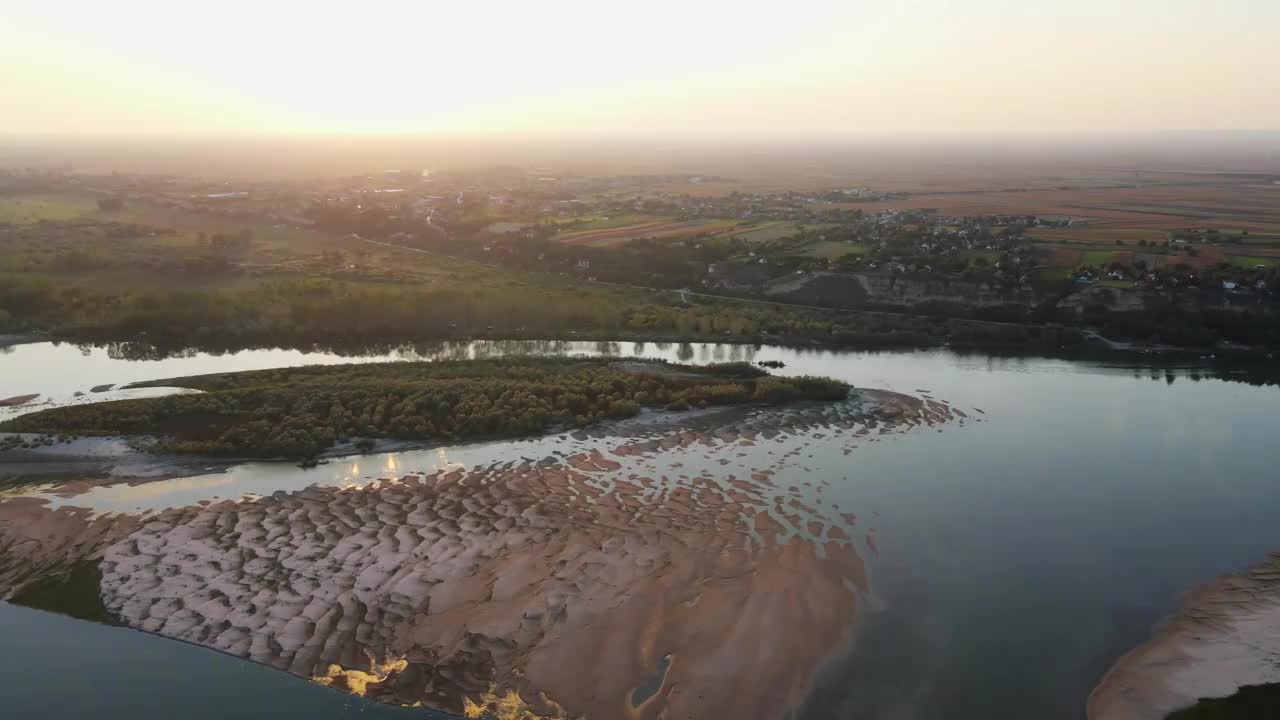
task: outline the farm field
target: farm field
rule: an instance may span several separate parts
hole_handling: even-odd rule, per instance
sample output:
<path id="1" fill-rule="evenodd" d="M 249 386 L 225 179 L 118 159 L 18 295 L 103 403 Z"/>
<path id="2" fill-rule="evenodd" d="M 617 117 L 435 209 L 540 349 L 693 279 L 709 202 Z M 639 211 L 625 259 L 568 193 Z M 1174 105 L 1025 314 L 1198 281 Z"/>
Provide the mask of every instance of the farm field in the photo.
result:
<path id="1" fill-rule="evenodd" d="M 1089 244 L 1102 244 L 1113 245 L 1118 241 L 1125 245 L 1136 245 L 1140 240 L 1148 242 L 1165 242 L 1168 238 L 1168 231 L 1159 229 L 1147 228 L 1120 229 L 1112 228 L 1086 227 L 1073 228 L 1057 228 L 1045 227 L 1033 228 L 1029 233 L 1036 241 L 1058 243 Z"/>
<path id="2" fill-rule="evenodd" d="M 484 231 L 490 233 L 498 234 L 514 232 L 518 232 L 530 227 L 532 223 L 510 222 L 495 222 L 485 227 Z"/>
<path id="3" fill-rule="evenodd" d="M 0 221 L 19 225 L 35 223 L 42 220 L 61 221 L 80 219 L 107 222 L 134 223 L 178 230 L 174 242 L 188 242 L 202 232 L 210 235 L 217 233 L 234 234 L 246 229 L 253 233 L 255 243 L 266 248 L 305 248 L 318 251 L 333 242 L 321 233 L 305 228 L 270 223 L 259 219 L 246 219 L 169 207 L 135 200 L 129 200 L 121 211 L 102 211 L 97 206 L 98 195 L 86 193 L 48 193 L 0 196 Z"/>
<path id="4" fill-rule="evenodd" d="M 614 245 L 641 238 L 673 239 L 706 233 L 717 234 L 732 230 L 739 226 L 735 221 L 712 220 L 702 219 L 698 220 L 676 221 L 665 219 L 657 219 L 615 227 L 590 228 L 559 235 L 557 239 L 567 243 L 600 247 Z"/>
<path id="5" fill-rule="evenodd" d="M 1270 256 L 1255 256 L 1237 255 L 1229 257 L 1229 262 L 1235 266 L 1247 269 L 1251 269 L 1261 266 L 1274 267 L 1280 264 L 1280 252 Z"/>
<path id="6" fill-rule="evenodd" d="M 456 286 L 463 275 L 475 278 L 504 277 L 473 264 L 453 259 L 443 265 L 438 257 L 380 247 L 335 234 L 254 218 L 240 218 L 166 206 L 130 199 L 121 211 L 101 211 L 96 205 L 97 196 L 89 193 L 52 193 L 0 196 L 0 222 L 16 226 L 0 238 L 0 271 L 38 274 L 53 271 L 61 282 L 87 288 L 107 289 L 120 287 L 175 288 L 234 288 L 258 285 L 263 279 L 330 274 L 352 282 L 410 281 L 434 287 Z M 252 251 L 233 260 L 241 272 L 231 274 L 183 272 L 182 259 L 203 253 L 200 235 L 237 234 L 246 229 L 252 234 Z M 28 227 L 42 220 L 53 222 L 76 221 L 132 223 L 155 228 L 157 232 L 103 239 L 96 231 L 52 226 L 44 230 Z M 322 253 L 336 251 L 344 270 L 335 259 L 322 260 Z"/>
<path id="7" fill-rule="evenodd" d="M 734 236 L 749 242 L 767 242 L 781 239 L 792 236 L 799 232 L 799 228 L 796 223 L 785 221 L 772 221 L 743 227 Z"/>
<path id="8" fill-rule="evenodd" d="M 862 255 L 869 251 L 867 247 L 838 241 L 818 241 L 804 248 L 803 254 L 827 259 L 833 261 L 847 254 Z"/>
<path id="9" fill-rule="evenodd" d="M 187 239 L 193 238 L 202 232 L 211 235 L 216 233 L 233 234 L 246 229 L 252 233 L 255 246 L 262 251 L 298 251 L 319 252 L 325 249 L 349 246 L 350 242 L 309 228 L 275 223 L 256 218 L 241 218 L 168 207 L 135 201 L 127 202 L 124 210 L 114 213 L 100 213 L 97 219 L 136 223 L 177 229 Z"/>
<path id="10" fill-rule="evenodd" d="M 1014 214 L 1068 217 L 1083 223 L 1072 228 L 1039 228 L 1035 234 L 1043 239 L 1104 242 L 1162 239 L 1167 231 L 1190 228 L 1215 228 L 1225 231 L 1270 234 L 1280 232 L 1280 186 L 1223 180 L 1215 182 L 1140 187 L 920 194 L 861 205 L 868 212 L 891 209 L 931 209 L 949 215 Z"/>
<path id="11" fill-rule="evenodd" d="M 45 220 L 67 220 L 99 213 L 95 196 L 65 193 L 43 193 L 0 196 L 0 223 L 29 224 Z"/>
<path id="12" fill-rule="evenodd" d="M 1261 265 L 1269 267 L 1280 265 L 1280 250 L 1257 251 L 1250 248 L 1247 254 L 1236 254 L 1236 248 L 1197 245 L 1193 246 L 1175 246 L 1172 250 L 1158 249 L 1133 251 L 1128 249 L 1106 250 L 1102 249 L 1092 250 L 1068 247 L 1050 247 L 1042 262 L 1045 269 L 1051 270 L 1054 277 L 1067 275 L 1075 268 L 1086 265 L 1104 269 L 1114 263 L 1129 266 L 1139 259 L 1149 268 L 1172 267 L 1176 265 L 1184 265 L 1198 270 L 1211 268 L 1223 263 L 1246 269 L 1253 269 Z M 1194 251 L 1194 255 L 1186 251 L 1189 247 Z"/>

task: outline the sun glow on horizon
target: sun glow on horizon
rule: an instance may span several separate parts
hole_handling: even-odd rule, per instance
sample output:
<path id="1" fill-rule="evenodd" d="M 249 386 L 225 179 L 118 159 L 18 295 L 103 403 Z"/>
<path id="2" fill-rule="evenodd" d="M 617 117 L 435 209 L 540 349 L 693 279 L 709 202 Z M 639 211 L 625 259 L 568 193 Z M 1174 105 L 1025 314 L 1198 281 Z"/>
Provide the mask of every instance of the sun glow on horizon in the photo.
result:
<path id="1" fill-rule="evenodd" d="M 47 3 L 19 0 L 0 29 L 0 78 L 8 105 L 0 130 L 31 132 L 213 132 L 378 133 L 614 130 L 775 131 L 799 132 L 1042 128 L 1047 129 L 1280 128 L 1280 103 L 1267 88 L 1280 54 L 1265 34 L 1280 21 L 1279 3 L 1227 0 L 1212 7 L 1187 0 L 1111 2 L 1089 0 L 1051 9 L 1004 0 L 875 2 L 799 0 L 786 8 L 760 4 L 661 0 L 625 6 L 575 0 L 541 3 L 374 2 L 343 6 L 235 0 L 197 5 L 130 0 L 114 3 Z"/>

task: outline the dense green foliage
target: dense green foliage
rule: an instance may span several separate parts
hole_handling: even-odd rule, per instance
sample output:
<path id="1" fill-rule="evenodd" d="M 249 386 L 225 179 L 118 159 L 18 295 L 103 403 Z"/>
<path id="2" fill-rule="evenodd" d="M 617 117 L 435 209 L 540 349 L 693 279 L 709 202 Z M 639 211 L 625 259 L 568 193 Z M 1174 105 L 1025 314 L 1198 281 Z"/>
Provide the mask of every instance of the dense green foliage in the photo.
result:
<path id="1" fill-rule="evenodd" d="M 160 345 L 242 346 L 259 344 L 281 346 L 384 343 L 482 336 L 523 337 L 562 337 L 571 331 L 603 337 L 757 338 L 763 334 L 801 339 L 828 339 L 836 332 L 883 334 L 882 323 L 834 317 L 830 314 L 733 303 L 710 302 L 690 304 L 647 302 L 610 290 L 548 289 L 530 285 L 493 285 L 479 289 L 351 282 L 321 278 L 270 281 L 239 286 L 187 289 L 137 287 L 108 291 L 60 283 L 42 275 L 0 274 L 0 331 L 49 330 L 62 337 L 89 340 L 149 339 Z"/>
<path id="2" fill-rule="evenodd" d="M 779 403 L 807 399 L 832 401 L 841 399 L 847 395 L 848 387 L 842 382 L 827 378 L 807 377 L 786 378 L 764 377 L 756 382 L 751 400 L 769 403 Z"/>
<path id="3" fill-rule="evenodd" d="M 523 359 L 319 366 L 197 376 L 150 382 L 142 385 L 187 387 L 203 393 L 68 406 L 22 416 L 0 426 L 7 431 L 97 434 L 147 434 L 161 437 L 152 449 L 169 452 L 265 457 L 314 455 L 344 441 L 372 437 L 411 440 L 452 440 L 532 434 L 563 425 L 585 425 L 605 419 L 630 417 L 645 407 L 682 408 L 752 402 L 779 403 L 807 399 L 831 401 L 843 398 L 849 388 L 842 382 L 818 378 L 773 378 L 744 362 L 701 368 L 629 361 L 625 366 L 608 360 Z"/>

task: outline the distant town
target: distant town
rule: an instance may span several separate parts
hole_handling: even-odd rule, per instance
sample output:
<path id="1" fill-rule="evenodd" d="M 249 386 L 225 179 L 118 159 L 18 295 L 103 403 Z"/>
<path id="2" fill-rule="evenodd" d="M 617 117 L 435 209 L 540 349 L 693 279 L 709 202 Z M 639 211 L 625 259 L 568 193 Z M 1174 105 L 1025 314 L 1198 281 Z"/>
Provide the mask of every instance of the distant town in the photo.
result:
<path id="1" fill-rule="evenodd" d="M 1004 212 L 958 213 L 946 207 L 951 198 L 859 187 L 767 192 L 738 190 L 732 177 L 680 174 L 589 177 L 539 168 L 503 167 L 469 171 L 398 170 L 350 177 L 280 181 L 222 181 L 138 174 L 80 174 L 68 168 L 15 169 L 0 174 L 0 239 L 11 244 L 77 236 L 170 238 L 146 263 L 203 277 L 292 273 L 358 280 L 408 280 L 392 262 L 371 263 L 370 255 L 399 251 L 593 283 L 673 291 L 685 303 L 692 296 L 727 297 L 814 308 L 892 311 L 927 316 L 1016 323 L 1052 323 L 1081 327 L 1107 342 L 1187 346 L 1280 346 L 1274 317 L 1280 280 L 1280 220 L 1272 210 L 1243 222 L 1178 227 L 1168 223 L 1175 210 L 1130 209 L 1160 217 L 1159 227 L 1132 227 L 1081 206 L 1078 214 L 1063 213 L 1059 202 L 1044 213 Z M 109 243 L 69 246 L 47 263 L 63 270 L 111 263 Z M 1252 177 L 1244 190 L 1275 193 L 1276 178 Z M 325 236 L 330 242 L 307 244 L 306 235 Z"/>

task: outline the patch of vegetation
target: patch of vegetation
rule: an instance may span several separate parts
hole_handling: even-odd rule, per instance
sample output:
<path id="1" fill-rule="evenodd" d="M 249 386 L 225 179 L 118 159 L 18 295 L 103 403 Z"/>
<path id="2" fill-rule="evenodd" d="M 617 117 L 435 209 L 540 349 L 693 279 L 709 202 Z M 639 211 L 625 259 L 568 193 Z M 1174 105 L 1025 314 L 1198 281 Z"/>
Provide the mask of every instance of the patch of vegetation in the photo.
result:
<path id="1" fill-rule="evenodd" d="M 70 616 L 75 618 L 108 624 L 117 624 L 117 620 L 108 612 L 102 602 L 100 590 L 101 575 L 97 562 L 85 561 L 76 564 L 67 572 L 49 575 L 26 585 L 8 600 L 13 604 Z"/>
<path id="2" fill-rule="evenodd" d="M 165 348 L 325 347 L 334 348 L 482 337 L 559 339 L 578 333 L 597 339 L 742 339 L 833 344 L 845 339 L 871 337 L 872 345 L 894 344 L 900 330 L 918 331 L 920 323 L 908 318 L 857 315 L 697 298 L 684 305 L 678 297 L 596 286 L 570 287 L 521 282 L 492 272 L 476 277 L 470 285 L 357 282 L 321 277 L 253 281 L 225 286 L 148 286 L 146 280 L 113 289 L 76 285 L 45 273 L 0 273 L 0 331 L 48 331 L 56 337 L 85 341 L 141 340 Z M 924 342 L 939 345 L 947 339 L 943 328 Z"/>
<path id="3" fill-rule="evenodd" d="M 761 378 L 755 385 L 752 397 L 755 401 L 771 403 L 781 403 L 802 400 L 813 400 L 834 401 L 844 398 L 848 392 L 848 386 L 842 382 L 827 378 L 807 377 L 781 378 L 769 376 Z"/>
<path id="4" fill-rule="evenodd" d="M 1260 266 L 1271 268 L 1280 265 L 1280 258 L 1271 257 L 1249 256 L 1234 255 L 1229 257 L 1229 262 L 1236 267 L 1248 269 L 1254 269 Z"/>
<path id="5" fill-rule="evenodd" d="M 77 195 L 62 193 L 35 193 L 0 197 L 0 222 L 19 224 L 37 223 L 43 221 L 62 220 L 80 217 L 97 209 L 96 200 L 86 195 Z"/>
<path id="6" fill-rule="evenodd" d="M 747 225 L 734 235 L 749 242 L 766 242 L 780 240 L 792 237 L 799 233 L 801 229 L 795 222 L 766 222 L 753 225 Z"/>
<path id="7" fill-rule="evenodd" d="M 0 426 L 9 431 L 155 435 L 160 438 L 151 447 L 153 451 L 246 457 L 309 457 L 349 440 L 372 437 L 422 441 L 527 436 L 565 425 L 585 426 L 599 421 L 633 416 L 643 408 L 711 406 L 750 402 L 781 403 L 802 400 L 841 400 L 848 392 L 847 384 L 819 378 L 774 378 L 744 362 L 705 368 L 674 366 L 679 372 L 633 372 L 604 359 L 525 358 L 489 360 L 323 366 L 208 375 L 147 382 L 139 386 L 175 386 L 196 389 L 204 393 L 68 406 L 17 417 Z"/>
<path id="8" fill-rule="evenodd" d="M 1113 251 L 1107 250 L 1090 250 L 1083 253 L 1081 262 L 1085 265 L 1102 268 L 1111 263 L 1114 255 Z"/>
<path id="9" fill-rule="evenodd" d="M 746 361 L 738 361 L 734 362 L 724 362 L 698 366 L 689 366 L 688 371 L 701 374 L 740 378 L 758 378 L 768 375 L 767 371 L 762 368 L 766 366 L 757 367 Z"/>

